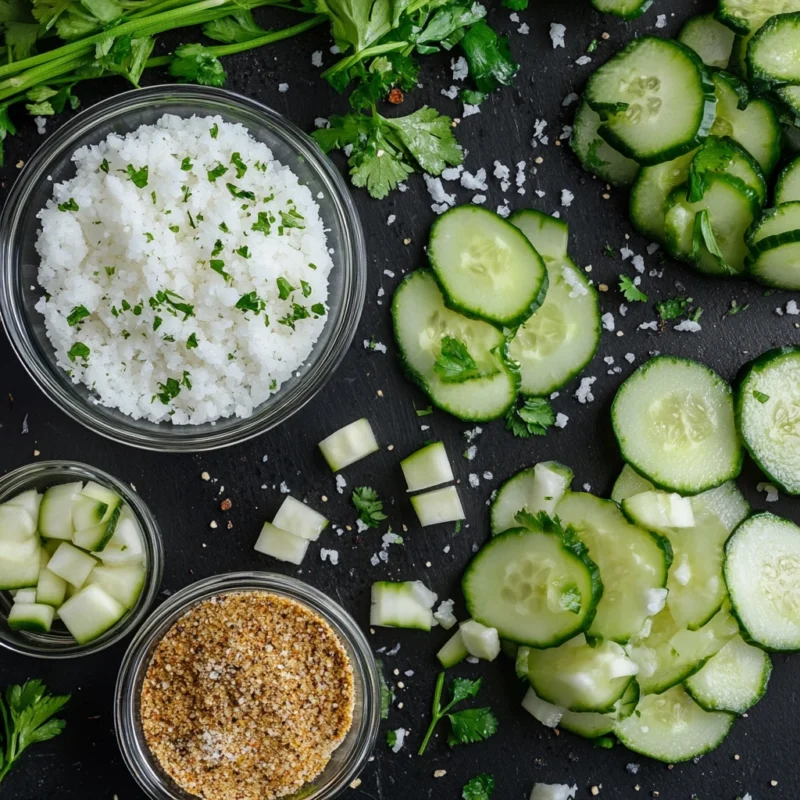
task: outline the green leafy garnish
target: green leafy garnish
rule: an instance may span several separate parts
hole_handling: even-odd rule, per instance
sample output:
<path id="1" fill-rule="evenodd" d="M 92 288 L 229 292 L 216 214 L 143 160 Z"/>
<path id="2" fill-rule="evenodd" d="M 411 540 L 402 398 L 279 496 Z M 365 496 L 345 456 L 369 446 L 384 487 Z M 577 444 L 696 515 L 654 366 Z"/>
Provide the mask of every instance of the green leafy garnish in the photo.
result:
<path id="1" fill-rule="evenodd" d="M 214 123 L 214 124 L 209 131 L 211 138 L 216 139 L 218 136 L 219 131 L 219 127 L 217 123 Z"/>
<path id="2" fill-rule="evenodd" d="M 304 306 L 298 303 L 293 303 L 291 313 L 286 315 L 278 320 L 279 323 L 289 327 L 294 331 L 296 322 L 310 317 L 309 310 Z M 322 307 L 322 313 L 324 313 L 324 308 L 320 304 L 316 304 L 311 308 L 314 313 L 320 314 L 319 308 Z"/>
<path id="3" fill-rule="evenodd" d="M 158 387 L 161 391 L 156 395 L 162 404 L 167 405 L 176 397 L 180 394 L 181 388 L 180 382 L 174 378 L 169 377 L 165 383 L 159 383 Z"/>
<path id="4" fill-rule="evenodd" d="M 521 408 L 515 403 L 508 411 L 505 418 L 507 429 L 512 431 L 514 435 L 523 438 L 546 435 L 547 431 L 555 422 L 555 415 L 550 402 L 547 398 L 531 397 L 525 399 Z"/>
<path id="5" fill-rule="evenodd" d="M 353 504 L 358 512 L 359 517 L 363 523 L 372 528 L 376 528 L 380 527 L 380 523 L 387 518 L 383 511 L 383 503 L 378 496 L 376 491 L 372 487 L 362 486 L 354 490 L 351 497 Z"/>
<path id="6" fill-rule="evenodd" d="M 644 293 L 640 291 L 631 278 L 625 275 L 620 275 L 619 280 L 619 287 L 626 300 L 630 302 L 645 302 L 648 300 L 648 296 Z"/>
<path id="7" fill-rule="evenodd" d="M 245 245 L 235 249 L 234 252 L 243 258 L 248 259 L 252 256 L 251 255 L 248 246 Z"/>
<path id="8" fill-rule="evenodd" d="M 301 290 L 304 297 L 309 297 L 312 292 L 312 288 L 309 283 L 301 279 L 300 283 L 301 285 Z"/>
<path id="9" fill-rule="evenodd" d="M 569 524 L 566 529 L 558 516 L 551 516 L 544 511 L 533 513 L 525 509 L 523 509 L 516 513 L 514 519 L 517 524 L 531 531 L 541 533 L 554 534 L 567 541 L 576 537 L 576 530 Z"/>
<path id="10" fill-rule="evenodd" d="M 221 177 L 228 171 L 228 167 L 221 164 L 216 164 L 218 165 L 211 170 L 207 170 L 207 177 L 210 182 L 215 182 L 217 178 Z"/>
<path id="11" fill-rule="evenodd" d="M 235 307 L 246 312 L 251 311 L 257 314 L 264 310 L 266 305 L 265 301 L 258 297 L 257 292 L 253 291 L 242 296 L 236 303 Z"/>
<path id="12" fill-rule="evenodd" d="M 208 86 L 221 87 L 226 79 L 226 72 L 222 64 L 209 48 L 199 44 L 186 44 L 177 48 L 169 66 L 169 71 L 172 76 L 178 78 L 179 82 L 192 82 Z"/>
<path id="13" fill-rule="evenodd" d="M 90 313 L 85 306 L 81 305 L 73 308 L 70 314 L 68 315 L 67 320 L 69 326 L 76 326 L 81 320 L 90 315 Z"/>
<path id="14" fill-rule="evenodd" d="M 287 211 L 281 211 L 279 212 L 282 222 L 283 227 L 288 228 L 294 228 L 303 229 L 305 228 L 304 221 L 304 217 L 293 208 Z"/>
<path id="15" fill-rule="evenodd" d="M 225 263 L 223 260 L 217 259 L 212 258 L 209 263 L 211 269 L 218 273 L 218 274 L 224 278 L 226 282 L 232 279 L 230 274 L 224 269 Z"/>
<path id="16" fill-rule="evenodd" d="M 708 251 L 723 270 L 728 273 L 733 274 L 735 271 L 728 263 L 716 240 L 714 232 L 711 225 L 708 209 L 702 209 L 695 215 L 693 242 L 693 258 L 698 258 L 700 250 L 700 243 L 704 244 Z"/>
<path id="17" fill-rule="evenodd" d="M 386 734 L 386 743 L 390 748 L 394 748 L 397 742 L 397 735 L 395 730 L 389 730 Z"/>
<path id="18" fill-rule="evenodd" d="M 749 303 L 741 305 L 735 298 L 731 300 L 729 308 L 726 312 L 724 316 L 732 316 L 744 311 L 745 311 L 750 307 Z"/>
<path id="19" fill-rule="evenodd" d="M 422 417 L 427 416 L 433 413 L 433 409 L 430 405 L 423 409 L 415 409 L 415 412 L 418 417 Z"/>
<path id="20" fill-rule="evenodd" d="M 489 93 L 503 85 L 510 85 L 519 68 L 519 64 L 512 59 L 508 38 L 499 35 L 482 20 L 473 24 L 460 42 L 469 66 L 469 73 L 480 92 Z"/>
<path id="21" fill-rule="evenodd" d="M 186 345 L 187 349 L 193 349 L 198 347 L 198 342 L 196 333 L 193 333 L 188 337 Z"/>
<path id="22" fill-rule="evenodd" d="M 289 283 L 285 278 L 279 277 L 276 282 L 277 284 L 279 295 L 279 299 L 286 300 L 296 288 Z"/>
<path id="23" fill-rule="evenodd" d="M 325 315 L 326 311 L 325 307 L 323 303 L 316 303 L 311 306 L 311 312 L 318 316 L 322 316 Z"/>
<path id="24" fill-rule="evenodd" d="M 376 658 L 376 664 L 378 668 L 378 672 L 380 688 L 380 717 L 384 720 L 388 719 L 389 711 L 394 700 L 394 694 L 388 685 L 385 679 L 383 662 Z"/>
<path id="25" fill-rule="evenodd" d="M 74 198 L 70 198 L 65 202 L 58 205 L 58 210 L 62 212 L 75 211 L 79 211 L 79 206 Z"/>
<path id="26" fill-rule="evenodd" d="M 236 175 L 237 179 L 241 179 L 245 174 L 247 170 L 247 166 L 243 161 L 239 152 L 234 152 L 231 157 L 231 163 L 235 166 L 236 170 Z"/>
<path id="27" fill-rule="evenodd" d="M 269 235 L 271 229 L 271 225 L 268 216 L 267 212 L 258 212 L 257 222 L 250 227 L 254 231 L 261 232 L 265 235 Z"/>
<path id="28" fill-rule="evenodd" d="M 105 158 L 104 157 L 99 167 L 101 171 L 107 174 L 108 174 L 110 169 L 110 165 L 107 159 Z"/>
<path id="29" fill-rule="evenodd" d="M 770 398 L 770 396 L 757 390 L 753 390 L 753 396 L 759 403 L 764 404 L 768 402 Z"/>
<path id="30" fill-rule="evenodd" d="M 240 189 L 231 183 L 227 183 L 226 185 L 229 191 L 233 197 L 242 199 L 246 199 L 251 201 L 255 201 L 255 195 L 253 192 Z"/>
<path id="31" fill-rule="evenodd" d="M 448 738 L 448 744 L 452 747 L 458 744 L 465 744 L 478 742 L 487 739 L 497 731 L 498 725 L 497 719 L 489 708 L 477 708 L 464 710 L 447 715 L 451 725 L 451 733 Z"/>
<path id="32" fill-rule="evenodd" d="M 149 167 L 146 165 L 137 170 L 132 164 L 127 164 L 126 171 L 127 175 L 137 188 L 142 188 L 146 187 L 148 183 Z"/>
<path id="33" fill-rule="evenodd" d="M 190 171 L 193 167 L 193 163 L 190 157 L 188 156 L 182 159 L 182 161 L 180 166 L 181 170 L 186 171 Z"/>
<path id="34" fill-rule="evenodd" d="M 473 778 L 462 788 L 462 800 L 490 800 L 493 794 L 495 786 L 495 780 L 491 775 L 483 773 Z M 505 6 L 509 0 L 504 0 Z M 526 4 L 528 0 L 523 0 Z"/>
<path id="35" fill-rule="evenodd" d="M 72 345 L 67 355 L 72 362 L 75 363 L 77 358 L 81 358 L 86 363 L 90 354 L 90 348 L 83 343 L 77 342 Z"/>
<path id="36" fill-rule="evenodd" d="M 441 351 L 434 364 L 434 372 L 445 382 L 459 383 L 479 377 L 481 374 L 476 362 L 469 352 L 464 342 L 449 336 L 444 336 L 441 341 Z"/>
<path id="37" fill-rule="evenodd" d="M 682 316 L 687 311 L 690 301 L 689 299 L 677 297 L 656 302 L 655 308 L 662 321 L 668 321 L 676 319 Z"/>

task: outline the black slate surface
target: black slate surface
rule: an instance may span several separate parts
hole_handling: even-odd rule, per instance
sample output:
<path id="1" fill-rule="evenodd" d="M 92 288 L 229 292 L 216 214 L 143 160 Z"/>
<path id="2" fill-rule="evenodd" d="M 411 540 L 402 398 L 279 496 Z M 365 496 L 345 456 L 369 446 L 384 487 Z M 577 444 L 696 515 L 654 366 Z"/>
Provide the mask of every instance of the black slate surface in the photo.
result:
<path id="1" fill-rule="evenodd" d="M 656 32 L 657 14 L 666 14 L 666 34 L 676 33 L 683 18 L 712 6 L 690 0 L 659 0 L 641 19 L 629 25 L 595 14 L 584 0 L 569 3 L 534 0 L 520 18 L 531 30 L 524 36 L 499 3 L 489 13 L 496 26 L 510 33 L 513 49 L 523 66 L 514 88 L 495 95 L 457 128 L 470 172 L 484 166 L 489 173 L 488 204 L 494 208 L 506 197 L 513 209 L 531 204 L 549 212 L 558 210 L 571 224 L 571 251 L 579 265 L 592 265 L 591 277 L 611 287 L 600 299 L 623 335 L 605 331 L 599 353 L 585 374 L 596 376 L 593 403 L 578 404 L 572 384 L 553 405 L 570 418 L 567 427 L 540 439 L 516 440 L 498 423 L 483 426 L 474 461 L 464 459 L 466 425 L 439 412 L 420 418 L 414 412 L 428 401 L 403 379 L 394 355 L 387 310 L 388 297 L 403 273 L 423 263 L 427 230 L 434 216 L 422 178 L 411 178 L 408 191 L 380 202 L 356 192 L 370 252 L 367 302 L 356 340 L 342 366 L 323 392 L 289 423 L 247 444 L 217 453 L 177 456 L 131 451 L 87 432 L 58 411 L 30 381 L 0 334 L 0 473 L 38 459 L 65 458 L 92 463 L 134 484 L 159 518 L 167 547 L 163 588 L 172 592 L 204 576 L 240 569 L 266 569 L 294 574 L 329 593 L 367 625 L 370 583 L 380 579 L 422 579 L 443 597 L 455 597 L 460 617 L 465 616 L 457 582 L 474 545 L 487 538 L 487 498 L 514 470 L 542 459 L 559 459 L 574 466 L 577 485 L 608 493 L 621 463 L 609 426 L 609 404 L 620 381 L 655 350 L 702 359 L 729 379 L 752 354 L 798 341 L 797 317 L 775 314 L 792 297 L 747 283 L 708 279 L 645 249 L 648 242 L 634 233 L 627 219 L 625 192 L 615 191 L 605 200 L 601 184 L 584 175 L 566 147 L 554 144 L 572 112 L 561 105 L 566 94 L 580 90 L 590 71 L 636 32 Z M 398 698 L 358 789 L 346 793 L 355 800 L 460 797 L 461 786 L 476 773 L 488 770 L 497 778 L 496 798 L 527 799 L 534 781 L 578 783 L 581 800 L 597 785 L 600 798 L 732 800 L 748 791 L 755 800 L 798 797 L 800 776 L 796 677 L 800 659 L 777 655 L 769 693 L 717 750 L 697 763 L 669 768 L 618 748 L 607 752 L 565 732 L 559 736 L 537 724 L 518 706 L 523 693 L 507 660 L 459 667 L 458 673 L 486 678 L 481 700 L 494 707 L 501 732 L 488 742 L 450 751 L 439 736 L 423 759 L 411 755 L 425 730 L 437 666 L 433 656 L 448 634 L 378 630 L 371 638 L 375 648 L 401 646 L 397 655 L 385 658 Z M 65 663 L 38 661 L 0 652 L 0 684 L 39 675 L 56 691 L 73 692 L 66 735 L 30 751 L 0 787 L 0 798 L 108 800 L 143 797 L 121 762 L 112 729 L 112 690 L 125 643 L 96 656 Z M 389 520 L 395 530 L 406 524 L 405 546 L 392 548 L 389 564 L 369 565 L 380 544 L 380 533 L 326 533 L 299 570 L 272 561 L 251 550 L 261 524 L 281 504 L 280 481 L 340 524 L 354 525 L 354 512 L 317 452 L 316 442 L 361 414 L 369 417 L 385 449 L 344 472 L 350 488 L 368 482 L 390 501 Z M 319 77 L 309 58 L 319 48 L 331 64 L 328 33 L 320 28 L 302 39 L 227 60 L 228 87 L 266 102 L 309 131 L 315 118 L 346 107 Z M 420 530 L 407 500 L 397 460 L 434 436 L 445 440 L 459 479 L 469 525 L 456 536 L 451 526 Z M 637 331 L 638 324 L 657 318 L 650 304 L 631 305 L 626 318 L 619 315 L 618 273 L 635 274 L 617 253 L 625 245 L 645 258 L 644 290 L 655 300 L 684 293 L 703 309 L 701 333 Z M 453 83 L 447 55 L 424 59 L 423 87 L 408 98 L 404 110 L 428 103 L 457 116 L 461 106 L 439 94 Z M 32 123 L 24 121 L 19 136 L 7 143 L 6 165 L 0 172 L 3 191 L 16 179 L 18 161 L 27 159 L 41 140 Z M 527 160 L 526 194 L 503 193 L 491 172 L 495 159 L 510 167 Z M 754 488 L 761 477 L 749 461 L 739 482 L 756 509 L 765 507 L 765 497 Z M 398 726 L 410 729 L 409 745 L 395 755 L 384 744 L 384 731 Z M 121 82 L 107 81 L 81 90 L 84 106 L 125 87 Z M 567 25 L 566 48 L 553 50 L 548 33 L 552 21 Z M 783 499 L 769 508 L 800 521 L 799 501 Z M 546 120 L 550 144 L 531 148 L 536 119 Z M 320 562 L 319 546 L 338 549 L 339 566 Z M 594 38 L 600 42 L 590 65 L 575 65 Z M 370 352 L 361 343 L 372 338 L 388 345 L 388 353 Z M 724 316 L 733 298 L 751 307 L 736 316 Z M 561 189 L 575 193 L 570 208 L 561 208 Z M 622 368 L 621 374 L 607 375 L 606 355 Z M 475 193 L 447 185 L 465 203 Z M 480 488 L 469 487 L 468 474 L 480 475 Z M 234 503 L 227 514 L 218 508 L 225 497 Z M 612 258 L 603 251 L 607 243 L 617 250 Z M 48 121 L 49 132 L 65 119 Z"/>

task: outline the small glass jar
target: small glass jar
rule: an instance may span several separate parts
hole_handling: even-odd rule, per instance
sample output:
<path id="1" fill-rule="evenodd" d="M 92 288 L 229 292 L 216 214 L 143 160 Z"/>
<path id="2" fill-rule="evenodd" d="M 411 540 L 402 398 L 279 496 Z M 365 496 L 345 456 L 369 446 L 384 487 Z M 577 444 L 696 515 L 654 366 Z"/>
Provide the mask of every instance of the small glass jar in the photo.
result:
<path id="1" fill-rule="evenodd" d="M 343 742 L 333 753 L 329 763 L 321 775 L 285 800 L 327 800 L 339 796 L 363 769 L 374 747 L 380 723 L 380 681 L 377 666 L 368 641 L 350 614 L 321 591 L 291 577 L 263 572 L 240 572 L 215 576 L 196 582 L 172 596 L 151 615 L 130 644 L 119 671 L 115 695 L 115 728 L 120 749 L 127 767 L 146 795 L 153 800 L 196 800 L 196 796 L 183 791 L 164 771 L 146 743 L 140 713 L 142 687 L 154 650 L 175 622 L 191 608 L 212 597 L 233 592 L 260 591 L 295 600 L 325 620 L 338 636 L 349 657 L 353 672 L 354 694 L 353 723 Z"/>
<path id="2" fill-rule="evenodd" d="M 55 485 L 78 481 L 94 481 L 109 488 L 121 496 L 138 521 L 143 537 L 146 576 L 144 586 L 136 604 L 125 617 L 98 638 L 86 644 L 79 644 L 63 627 L 44 633 L 10 630 L 7 619 L 13 600 L 9 592 L 0 591 L 0 646 L 21 654 L 46 659 L 65 659 L 97 653 L 116 643 L 138 626 L 146 616 L 155 599 L 160 587 L 163 569 L 163 546 L 160 531 L 155 518 L 143 501 L 129 486 L 97 468 L 82 463 L 67 461 L 43 461 L 24 466 L 0 478 L 0 504 L 27 490 L 34 489 L 41 491 Z"/>

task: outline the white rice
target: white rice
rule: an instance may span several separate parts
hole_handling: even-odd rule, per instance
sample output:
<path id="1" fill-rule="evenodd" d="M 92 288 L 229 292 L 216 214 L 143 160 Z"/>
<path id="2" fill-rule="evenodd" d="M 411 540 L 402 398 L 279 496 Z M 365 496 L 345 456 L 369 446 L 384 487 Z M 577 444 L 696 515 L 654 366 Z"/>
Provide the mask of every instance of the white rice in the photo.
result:
<path id="1" fill-rule="evenodd" d="M 98 145 L 79 149 L 73 157 L 78 172 L 72 180 L 53 186 L 53 197 L 39 214 L 42 226 L 36 246 L 41 259 L 39 281 L 48 296 L 38 302 L 59 365 L 70 373 L 73 382 L 89 385 L 98 402 L 136 418 L 193 425 L 231 416 L 247 417 L 306 361 L 326 322 L 328 278 L 332 265 L 318 205 L 290 168 L 276 161 L 268 147 L 252 138 L 244 126 L 224 122 L 220 117 L 182 118 L 167 114 L 154 125 L 143 126 L 124 137 L 114 134 Z M 148 169 L 146 186 L 136 187 L 127 167 Z M 256 311 L 237 308 L 238 301 L 255 291 Z M 90 314 L 71 326 L 68 316 L 82 306 Z M 220 165 L 228 170 L 213 182 L 207 173 Z M 211 268 L 212 259 L 226 272 L 228 279 Z M 251 227 L 267 219 L 269 232 Z M 173 305 L 191 305 L 189 317 Z M 234 251 L 246 246 L 250 257 Z"/>

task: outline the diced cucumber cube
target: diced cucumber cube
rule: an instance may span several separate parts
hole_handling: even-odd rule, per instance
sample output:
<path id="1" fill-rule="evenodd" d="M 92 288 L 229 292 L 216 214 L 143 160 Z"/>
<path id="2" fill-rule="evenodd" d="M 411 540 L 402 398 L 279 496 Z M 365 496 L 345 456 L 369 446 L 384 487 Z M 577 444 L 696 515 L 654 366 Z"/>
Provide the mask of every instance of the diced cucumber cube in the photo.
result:
<path id="1" fill-rule="evenodd" d="M 17 631 L 21 630 L 44 633 L 50 632 L 54 616 L 54 607 L 33 602 L 20 603 L 15 601 L 8 615 L 8 624 L 11 629 Z"/>
<path id="2" fill-rule="evenodd" d="M 62 540 L 53 539 L 42 541 L 42 548 L 48 556 L 52 556 L 60 545 Z"/>
<path id="3" fill-rule="evenodd" d="M 90 481 L 78 495 L 73 499 L 72 510 L 72 520 L 74 531 L 80 531 L 96 528 L 99 524 L 109 523 L 121 505 L 122 500 L 115 492 L 94 482 Z"/>
<path id="4" fill-rule="evenodd" d="M 72 540 L 75 545 L 85 550 L 102 552 L 113 536 L 121 514 L 121 508 L 118 506 L 113 512 L 108 520 L 100 523 L 90 528 L 82 529 L 76 529 L 73 535 Z"/>
<path id="5" fill-rule="evenodd" d="M 81 644 L 85 644 L 99 637 L 120 620 L 127 612 L 124 606 L 97 584 L 92 584 L 83 588 L 61 606 L 59 610 L 59 617 L 72 635 Z"/>
<path id="6" fill-rule="evenodd" d="M 6 502 L 5 505 L 10 505 L 22 507 L 33 517 L 34 521 L 38 521 L 39 509 L 42 499 L 42 495 L 35 489 L 30 489 L 19 494 Z"/>
<path id="7" fill-rule="evenodd" d="M 24 561 L 35 557 L 38 553 L 40 547 L 38 538 L 34 536 L 25 539 L 21 541 L 4 541 L 0 540 L 0 559 L 7 559 L 13 561 Z"/>
<path id="8" fill-rule="evenodd" d="M 454 600 L 446 600 L 441 603 L 434 614 L 434 618 L 443 629 L 449 630 L 457 624 L 457 618 L 453 612 Z"/>
<path id="9" fill-rule="evenodd" d="M 418 629 L 429 631 L 433 624 L 433 617 L 431 607 L 420 601 L 420 593 L 414 582 L 377 582 L 372 585 L 371 598 L 370 624 L 376 626 Z"/>
<path id="10" fill-rule="evenodd" d="M 437 653 L 437 658 L 445 669 L 452 667 L 459 663 L 469 655 L 467 650 L 460 630 L 457 631 Z"/>
<path id="11" fill-rule="evenodd" d="M 20 542 L 33 536 L 36 530 L 36 518 L 31 516 L 28 510 L 22 507 L 3 503 L 0 507 L 0 541 L 11 542 Z"/>
<path id="12" fill-rule="evenodd" d="M 329 523 L 328 519 L 318 512 L 292 497 L 287 495 L 275 516 L 272 524 L 276 527 L 300 537 L 315 542 L 319 537 L 322 531 Z"/>
<path id="13" fill-rule="evenodd" d="M 537 696 L 533 689 L 529 687 L 525 696 L 522 702 L 522 707 L 527 711 L 544 726 L 552 728 L 557 728 L 566 709 L 543 700 Z M 527 665 L 525 678 L 527 679 Z"/>
<path id="14" fill-rule="evenodd" d="M 28 604 L 36 603 L 36 589 L 24 588 L 15 591 L 13 595 L 15 603 Z"/>
<path id="15" fill-rule="evenodd" d="M 73 532 L 72 517 L 72 506 L 74 497 L 82 490 L 83 485 L 80 481 L 75 483 L 62 484 L 51 487 L 44 492 L 40 505 L 38 529 L 42 537 L 50 539 L 70 540 Z"/>
<path id="16" fill-rule="evenodd" d="M 319 447 L 331 470 L 336 472 L 350 465 L 379 450 L 379 446 L 369 422 L 366 418 L 362 418 L 338 430 L 319 443 Z"/>
<path id="17" fill-rule="evenodd" d="M 98 565 L 93 570 L 88 579 L 87 585 L 98 584 L 110 595 L 128 609 L 132 608 L 136 603 L 142 591 L 145 581 L 145 568 L 141 565 L 102 566 Z"/>
<path id="18" fill-rule="evenodd" d="M 33 551 L 21 556 L 18 550 L 16 555 L 8 556 L 0 555 L 0 590 L 13 590 L 37 586 L 40 569 L 40 558 L 38 541 L 34 536 L 30 541 L 33 545 Z M 24 546 L 28 546 L 27 541 Z"/>
<path id="19" fill-rule="evenodd" d="M 492 662 L 500 653 L 500 642 L 497 630 L 483 625 L 473 620 L 469 620 L 461 624 L 460 630 L 465 647 L 472 656 Z"/>
<path id="20" fill-rule="evenodd" d="M 40 570 L 36 592 L 35 601 L 40 604 L 44 604 L 58 608 L 64 602 L 68 585 L 65 580 L 48 569 L 44 565 Z M 49 558 L 43 549 L 45 556 L 44 564 L 48 564 Z"/>
<path id="21" fill-rule="evenodd" d="M 277 559 L 297 565 L 301 564 L 308 548 L 309 540 L 280 529 L 271 523 L 265 522 L 254 548 L 257 551 Z"/>
<path id="22" fill-rule="evenodd" d="M 411 502 L 421 525 L 426 526 L 463 520 L 465 516 L 457 490 L 453 485 L 412 497 Z"/>
<path id="23" fill-rule="evenodd" d="M 140 526 L 129 506 L 123 506 L 113 534 L 111 538 L 101 552 L 96 553 L 97 557 L 101 558 L 104 564 L 111 566 L 140 563 L 144 563 L 144 541 Z"/>
<path id="24" fill-rule="evenodd" d="M 570 786 L 566 784 L 551 784 L 535 783 L 529 800 L 573 800 L 577 792 L 577 785 Z"/>
<path id="25" fill-rule="evenodd" d="M 400 465 L 407 483 L 409 492 L 421 490 L 454 480 L 454 475 L 444 444 L 440 441 L 436 441 L 418 450 L 400 462 Z"/>
<path id="26" fill-rule="evenodd" d="M 47 564 L 47 569 L 68 582 L 77 588 L 82 587 L 97 562 L 92 556 L 64 541 L 58 548 Z"/>

